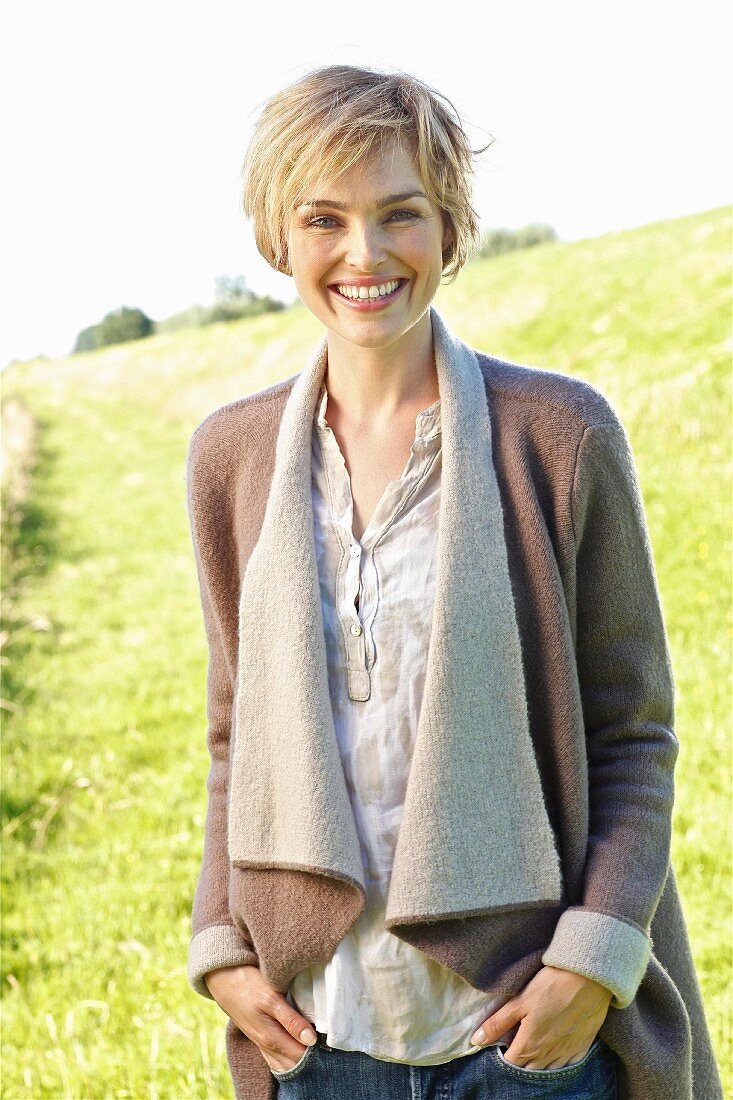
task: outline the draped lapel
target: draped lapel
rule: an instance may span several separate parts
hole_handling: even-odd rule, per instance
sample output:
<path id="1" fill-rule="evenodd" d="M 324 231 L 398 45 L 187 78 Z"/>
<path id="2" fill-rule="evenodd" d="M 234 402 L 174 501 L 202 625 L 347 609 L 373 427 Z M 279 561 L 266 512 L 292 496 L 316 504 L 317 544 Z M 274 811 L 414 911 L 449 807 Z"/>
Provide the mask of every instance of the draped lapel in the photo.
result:
<path id="1" fill-rule="evenodd" d="M 562 895 L 560 862 L 545 805 L 529 730 L 522 655 L 508 567 L 502 507 L 492 454 L 492 433 L 485 382 L 475 353 L 452 333 L 433 306 L 430 311 L 441 404 L 442 464 L 436 592 L 424 691 L 387 900 L 386 926 L 442 917 L 522 908 L 559 901 Z M 261 532 L 243 576 L 239 614 L 239 656 L 228 818 L 229 856 L 236 866 L 297 869 L 344 880 L 364 895 L 365 881 L 357 831 L 339 755 L 331 709 L 313 525 L 310 454 L 314 412 L 327 363 L 326 337 L 308 367 L 298 375 L 283 410 L 276 448 L 275 465 Z"/>

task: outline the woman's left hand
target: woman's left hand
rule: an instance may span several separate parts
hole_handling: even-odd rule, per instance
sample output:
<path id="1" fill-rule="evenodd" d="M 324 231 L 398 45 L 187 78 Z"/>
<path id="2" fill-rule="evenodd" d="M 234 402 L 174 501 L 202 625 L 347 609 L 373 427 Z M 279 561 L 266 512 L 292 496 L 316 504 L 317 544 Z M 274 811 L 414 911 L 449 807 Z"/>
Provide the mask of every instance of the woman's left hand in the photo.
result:
<path id="1" fill-rule="evenodd" d="M 583 1058 L 590 1048 L 607 1014 L 612 994 L 606 987 L 582 975 L 546 964 L 518 994 L 502 1006 L 486 1020 L 472 1037 L 472 1043 L 483 1045 L 499 1040 L 511 1026 L 520 1024 L 504 1056 L 507 1061 L 526 1069 L 558 1069 Z M 477 1034 L 482 1028 L 485 1034 L 484 1040 Z"/>

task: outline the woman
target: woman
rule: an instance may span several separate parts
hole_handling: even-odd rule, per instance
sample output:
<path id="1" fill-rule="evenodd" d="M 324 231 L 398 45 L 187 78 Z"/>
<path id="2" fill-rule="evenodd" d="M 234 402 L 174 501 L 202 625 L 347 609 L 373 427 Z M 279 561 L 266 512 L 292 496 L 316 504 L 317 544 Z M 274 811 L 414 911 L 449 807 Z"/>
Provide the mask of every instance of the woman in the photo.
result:
<path id="1" fill-rule="evenodd" d="M 669 853 L 675 759 L 672 670 L 637 477 L 623 426 L 605 397 L 583 381 L 477 353 L 452 334 L 431 303 L 443 276 L 456 277 L 478 235 L 470 199 L 471 151 L 459 119 L 445 98 L 412 77 L 337 65 L 314 71 L 270 99 L 258 122 L 244 166 L 244 205 L 262 255 L 293 277 L 301 299 L 327 330 L 309 367 L 289 379 L 216 410 L 195 429 L 188 456 L 188 501 L 210 657 L 208 683 L 209 805 L 189 956 L 189 981 L 228 1013 L 227 1052 L 237 1097 L 323 1100 L 404 1097 L 568 1097 L 684 1100 L 722 1096 Z"/>

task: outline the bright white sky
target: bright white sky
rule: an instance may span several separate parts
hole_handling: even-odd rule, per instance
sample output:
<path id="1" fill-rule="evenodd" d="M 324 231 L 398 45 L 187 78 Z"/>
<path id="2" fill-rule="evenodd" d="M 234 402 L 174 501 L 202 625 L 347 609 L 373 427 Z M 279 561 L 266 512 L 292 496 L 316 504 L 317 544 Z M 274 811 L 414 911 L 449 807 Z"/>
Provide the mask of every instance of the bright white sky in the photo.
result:
<path id="1" fill-rule="evenodd" d="M 477 172 L 475 202 L 483 228 L 548 221 L 566 241 L 709 209 L 731 202 L 729 7 L 721 0 L 697 0 L 696 4 L 642 0 L 476 3 L 470 0 L 414 4 L 327 4 L 216 0 L 204 2 L 25 0 L 5 5 L 0 30 L 0 90 L 3 104 L 2 301 L 0 368 L 13 358 L 67 354 L 80 330 L 120 305 L 137 306 L 156 319 L 213 297 L 216 274 L 244 274 L 251 289 L 293 301 L 293 281 L 271 270 L 257 252 L 238 204 L 238 173 L 254 118 L 266 97 L 315 66 L 338 62 L 409 71 L 448 96 L 467 121 L 474 148 L 496 138 Z"/>

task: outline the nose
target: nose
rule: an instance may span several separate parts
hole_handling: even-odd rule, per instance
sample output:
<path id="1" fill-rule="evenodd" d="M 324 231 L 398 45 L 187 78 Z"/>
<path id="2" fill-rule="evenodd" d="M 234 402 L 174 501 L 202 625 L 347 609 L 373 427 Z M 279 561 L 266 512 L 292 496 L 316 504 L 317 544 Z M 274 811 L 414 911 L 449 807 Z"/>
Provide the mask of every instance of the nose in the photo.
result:
<path id="1" fill-rule="evenodd" d="M 368 272 L 375 268 L 386 259 L 385 238 L 379 226 L 366 222 L 353 225 L 348 235 L 347 248 L 345 259 L 348 264 L 358 270 Z"/>

